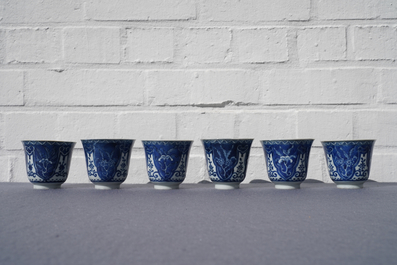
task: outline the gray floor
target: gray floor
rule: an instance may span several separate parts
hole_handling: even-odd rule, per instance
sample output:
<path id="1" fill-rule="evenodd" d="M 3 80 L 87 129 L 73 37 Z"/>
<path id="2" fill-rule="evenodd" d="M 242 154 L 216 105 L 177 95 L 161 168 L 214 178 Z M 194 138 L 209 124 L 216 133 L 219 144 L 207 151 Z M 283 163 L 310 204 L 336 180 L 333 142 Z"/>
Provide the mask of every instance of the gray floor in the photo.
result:
<path id="1" fill-rule="evenodd" d="M 0 183 L 0 264 L 197 264 L 382 264 L 397 264 L 397 183 L 383 183 L 367 182 L 363 190 L 338 190 L 334 184 L 304 183 L 301 190 L 284 191 L 275 189 L 271 183 L 245 184 L 240 190 L 223 191 L 215 190 L 212 184 L 181 185 L 181 189 L 169 191 L 155 191 L 151 185 L 122 185 L 122 189 L 108 191 L 94 190 L 92 185 L 64 184 L 61 190 L 32 190 L 32 184 Z"/>

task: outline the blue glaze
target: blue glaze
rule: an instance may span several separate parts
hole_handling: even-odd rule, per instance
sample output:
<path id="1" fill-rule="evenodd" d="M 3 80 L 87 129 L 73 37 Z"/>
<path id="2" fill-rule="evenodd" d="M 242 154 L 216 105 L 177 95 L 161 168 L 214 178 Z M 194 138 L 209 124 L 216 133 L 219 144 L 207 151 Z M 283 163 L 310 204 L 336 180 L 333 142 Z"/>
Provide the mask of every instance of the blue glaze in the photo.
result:
<path id="1" fill-rule="evenodd" d="M 343 181 L 364 181 L 368 180 L 370 171 L 372 154 L 375 140 L 358 140 L 354 141 L 326 141 L 322 142 L 323 148 L 325 153 L 328 169 L 331 178 L 334 182 Z"/>
<path id="2" fill-rule="evenodd" d="M 133 146 L 135 140 L 124 140 L 102 139 L 95 139 L 93 140 L 81 140 L 82 142 L 85 154 L 88 177 L 93 182 L 124 182 L 128 174 L 132 146 Z"/>
<path id="3" fill-rule="evenodd" d="M 300 139 L 296 140 L 275 140 L 261 141 L 265 156 L 268 175 L 269 179 L 273 182 L 302 182 L 306 179 L 310 152 L 313 141 L 313 139 Z"/>
<path id="4" fill-rule="evenodd" d="M 214 182 L 235 182 L 240 183 L 245 179 L 251 145 L 252 145 L 253 139 L 216 139 L 212 140 L 201 140 L 204 147 L 209 177 Z"/>
<path id="5" fill-rule="evenodd" d="M 45 141 L 22 141 L 24 148 L 26 163 L 26 168 L 29 181 L 33 183 L 61 183 L 65 182 L 68 176 L 73 148 L 76 142 Z"/>
<path id="6" fill-rule="evenodd" d="M 180 183 L 184 181 L 186 174 L 188 159 L 191 146 L 194 141 L 142 141 L 144 147 L 147 167 L 148 176 L 151 182 L 169 182 Z"/>

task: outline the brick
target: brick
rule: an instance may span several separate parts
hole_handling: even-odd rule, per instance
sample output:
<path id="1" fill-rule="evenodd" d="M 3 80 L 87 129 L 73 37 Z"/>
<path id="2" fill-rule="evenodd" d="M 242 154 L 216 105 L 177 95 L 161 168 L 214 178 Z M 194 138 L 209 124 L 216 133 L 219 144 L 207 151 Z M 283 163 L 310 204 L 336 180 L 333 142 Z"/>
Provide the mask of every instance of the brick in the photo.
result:
<path id="1" fill-rule="evenodd" d="M 24 72 L 16 70 L 2 70 L 0 73 L 0 105 L 5 106 L 20 105 L 24 105 L 24 97 L 23 93 L 24 81 Z"/>
<path id="2" fill-rule="evenodd" d="M 384 103 L 387 103 L 392 104 L 397 103 L 397 91 L 396 87 L 397 81 L 397 69 L 382 69 L 380 73 L 380 79 L 381 77 L 380 86 L 380 101 Z"/>
<path id="3" fill-rule="evenodd" d="M 66 113 L 60 115 L 59 120 L 59 138 L 68 141 L 75 141 L 76 143 L 75 148 L 82 148 L 81 139 L 104 139 L 115 138 L 116 129 L 117 123 L 117 114 L 113 113 L 89 112 L 72 112 Z"/>
<path id="4" fill-rule="evenodd" d="M 306 83 L 308 87 L 310 103 L 315 104 L 367 104 L 375 102 L 377 90 L 377 76 L 373 69 L 318 69 L 313 70 L 305 70 L 307 79 Z"/>
<path id="5" fill-rule="evenodd" d="M 4 63 L 5 62 L 6 52 L 6 40 L 5 42 L 6 36 L 6 31 L 4 29 L 0 29 L 0 64 Z M 0 14 L 0 22 L 1 20 L 1 12 Z"/>
<path id="6" fill-rule="evenodd" d="M 111 63 L 116 64 L 120 62 L 120 28 L 112 27 L 70 27 L 64 29 L 63 33 L 64 41 L 64 56 L 66 62 L 79 63 Z"/>
<path id="7" fill-rule="evenodd" d="M 346 27 L 309 27 L 309 28 L 298 29 L 297 42 L 299 58 L 300 62 L 321 61 L 331 61 L 346 60 Z"/>
<path id="8" fill-rule="evenodd" d="M 149 105 L 187 105 L 191 104 L 202 105 L 218 105 L 222 106 L 230 104 L 256 104 L 259 100 L 259 88 L 260 84 L 259 77 L 254 71 L 240 70 L 211 70 L 197 71 L 167 70 L 159 71 L 148 71 L 148 95 Z"/>
<path id="9" fill-rule="evenodd" d="M 9 168 L 10 168 L 8 180 L 10 182 L 14 182 L 29 183 L 28 176 L 27 178 L 26 162 L 23 150 L 19 150 L 21 151 L 15 156 L 13 156 L 9 157 Z"/>
<path id="10" fill-rule="evenodd" d="M 379 6 L 379 13 L 381 18 L 386 19 L 390 19 L 397 18 L 397 2 L 394 0 L 385 0 L 378 2 Z"/>
<path id="11" fill-rule="evenodd" d="M 190 155 L 187 170 L 186 177 L 184 183 L 197 183 L 204 180 L 210 181 L 207 171 L 206 167 L 206 163 L 203 150 L 199 150 L 202 151 L 200 155 Z"/>
<path id="12" fill-rule="evenodd" d="M 309 159 L 309 165 L 307 175 L 307 180 L 316 180 L 321 181 L 326 183 L 330 183 L 331 181 L 327 171 L 326 173 L 324 170 L 323 164 L 324 158 L 324 152 L 322 148 L 317 148 L 315 147 L 311 149 L 311 151 Z"/>
<path id="13" fill-rule="evenodd" d="M 85 156 L 83 150 L 76 150 L 76 147 L 73 151 L 72 158 L 70 166 L 69 173 L 68 177 L 65 183 L 69 184 L 70 183 L 91 183 L 91 182 L 88 177 L 87 169 L 85 160 Z"/>
<path id="14" fill-rule="evenodd" d="M 195 72 L 195 76 L 191 98 L 194 104 L 216 104 L 220 105 L 235 104 L 255 104 L 259 102 L 261 83 L 258 73 L 254 71 L 244 70 L 223 70 L 213 70 L 199 71 Z"/>
<path id="15" fill-rule="evenodd" d="M 297 70 L 293 69 L 289 70 L 276 70 L 266 71 L 263 73 L 264 87 L 261 101 L 266 104 L 276 105 L 281 104 L 366 104 L 375 102 L 377 86 L 377 77 L 373 69 L 366 69 L 315 69 Z"/>
<path id="16" fill-rule="evenodd" d="M 397 130 L 397 112 L 385 110 L 381 111 L 360 111 L 356 113 L 356 120 L 354 126 L 355 134 L 358 139 L 376 139 L 376 145 L 385 146 L 397 146 L 397 134 L 395 133 Z"/>
<path id="17" fill-rule="evenodd" d="M 22 140 L 57 140 L 58 132 L 59 129 L 58 124 L 58 115 L 54 113 L 47 112 L 35 111 L 36 112 L 22 113 L 18 112 L 14 113 L 10 113 L 4 114 L 5 139 L 4 142 L 5 148 L 9 150 L 18 150 L 22 149 Z"/>
<path id="18" fill-rule="evenodd" d="M 393 60 L 397 59 L 397 27 L 385 26 L 358 26 L 354 28 L 354 48 L 355 56 L 356 60 Z"/>
<path id="19" fill-rule="evenodd" d="M 9 158 L 6 156 L 2 157 L 0 157 L 0 182 L 8 182 L 10 173 L 9 164 Z"/>
<path id="20" fill-rule="evenodd" d="M 178 139 L 194 140 L 193 146 L 202 146 L 201 139 L 229 138 L 235 138 L 235 122 L 236 118 L 234 113 L 224 112 L 202 112 L 183 112 L 177 114 L 177 133 Z"/>
<path id="21" fill-rule="evenodd" d="M 86 2 L 86 13 L 88 18 L 96 20 L 114 20 L 118 21 L 145 20 L 187 20 L 196 18 L 196 11 L 195 2 L 192 0 L 183 1 L 173 0 L 162 1 L 152 0 L 136 0 L 132 1 L 126 0 L 115 1 L 111 0 L 91 0 Z"/>
<path id="22" fill-rule="evenodd" d="M 146 161 L 144 155 L 144 150 L 142 149 L 143 150 L 139 150 L 140 156 L 138 157 L 132 157 L 130 161 L 130 165 L 129 172 L 127 178 L 124 183 L 129 184 L 145 184 L 149 182 L 149 180 L 146 167 Z"/>
<path id="23" fill-rule="evenodd" d="M 79 0 L 23 0 L 19 1 L 7 1 L 3 6 L 3 23 L 29 23 L 52 22 L 76 22 L 83 21 L 83 1 Z"/>
<path id="24" fill-rule="evenodd" d="M 192 103 L 191 94 L 192 87 L 194 82 L 194 72 L 190 71 L 180 70 L 158 70 L 154 71 L 148 71 L 147 75 L 148 97 L 148 105 L 188 105 Z"/>
<path id="25" fill-rule="evenodd" d="M 284 28 L 256 28 L 252 29 L 242 29 L 233 31 L 233 35 L 237 48 L 239 62 L 250 63 L 279 62 L 288 61 L 287 34 L 287 30 Z"/>
<path id="26" fill-rule="evenodd" d="M 266 166 L 265 157 L 264 157 L 262 149 L 257 148 L 259 149 L 256 150 L 251 148 L 250 156 L 249 157 L 247 169 L 246 176 L 243 182 L 241 183 L 249 183 L 254 180 L 261 180 L 270 181 L 268 177 Z"/>
<path id="27" fill-rule="evenodd" d="M 285 21 L 283 20 L 296 21 L 309 20 L 310 16 L 310 0 L 296 1 L 283 0 L 277 1 L 265 1 L 251 0 L 245 1 L 233 0 L 229 1 L 215 0 L 205 0 L 203 4 L 203 17 L 211 21 L 249 21 L 253 22 L 258 21 Z"/>
<path id="28" fill-rule="evenodd" d="M 118 124 L 115 137 L 118 138 L 137 139 L 136 143 L 134 144 L 134 148 L 141 148 L 142 146 L 141 140 L 171 140 L 176 139 L 176 114 L 172 112 L 157 112 L 151 111 L 149 112 L 133 112 L 121 113 L 118 118 Z"/>
<path id="29" fill-rule="evenodd" d="M 127 61 L 132 62 L 172 62 L 174 54 L 174 30 L 171 28 L 134 28 L 127 31 L 128 43 L 128 56 Z"/>
<path id="30" fill-rule="evenodd" d="M 177 47 L 181 56 L 183 61 L 188 64 L 197 63 L 221 63 L 230 61 L 230 57 L 229 50 L 230 52 L 231 33 L 229 29 L 221 28 L 190 28 L 176 32 L 177 37 Z"/>
<path id="31" fill-rule="evenodd" d="M 6 52 L 7 50 L 6 59 L 6 63 L 52 63 L 61 59 L 61 35 L 59 29 L 49 28 L 23 28 L 19 29 L 11 29 L 7 31 Z"/>
<path id="32" fill-rule="evenodd" d="M 353 115 L 351 112 L 343 111 L 323 110 L 325 111 L 309 110 L 311 111 L 298 111 L 298 138 L 308 138 L 315 139 L 313 146 L 321 146 L 320 141 L 339 140 L 349 140 L 353 139 Z"/>
<path id="33" fill-rule="evenodd" d="M 239 138 L 254 138 L 253 146 L 257 147 L 261 147 L 260 140 L 292 139 L 296 138 L 296 117 L 295 112 L 290 111 L 258 112 L 249 112 L 247 111 L 238 115 L 238 120 L 239 120 L 237 129 Z"/>
<path id="34" fill-rule="evenodd" d="M 119 105 L 136 105 L 143 104 L 143 96 L 144 78 L 142 72 L 131 70 L 59 70 L 55 69 L 51 70 L 31 70 L 28 72 L 26 97 L 26 105 L 65 106 Z"/>
<path id="35" fill-rule="evenodd" d="M 384 0 L 380 1 L 368 0 L 352 0 L 348 2 L 341 0 L 320 0 L 317 5 L 318 11 L 318 18 L 331 20 L 336 19 L 365 19 L 388 18 L 397 18 L 397 4 L 395 0 Z"/>
<path id="36" fill-rule="evenodd" d="M 306 75 L 303 70 L 287 69 L 289 70 L 280 69 L 276 70 L 265 71 L 262 73 L 263 79 L 263 87 L 260 101 L 266 104 L 272 105 L 297 104 L 308 104 L 310 101 L 310 92 L 308 91 L 308 87 L 306 83 Z"/>
<path id="37" fill-rule="evenodd" d="M 380 182 L 396 182 L 397 169 L 397 165 L 395 162 L 397 159 L 397 155 L 394 153 L 377 153 L 376 148 L 377 147 L 375 147 L 372 159 L 370 172 L 369 179 L 372 180 Z"/>

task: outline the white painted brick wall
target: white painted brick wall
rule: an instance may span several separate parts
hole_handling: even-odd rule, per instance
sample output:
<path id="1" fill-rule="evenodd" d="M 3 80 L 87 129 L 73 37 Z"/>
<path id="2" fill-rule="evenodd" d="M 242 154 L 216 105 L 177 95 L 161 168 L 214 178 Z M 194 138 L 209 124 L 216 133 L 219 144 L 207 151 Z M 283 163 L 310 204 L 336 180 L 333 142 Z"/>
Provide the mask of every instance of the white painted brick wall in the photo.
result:
<path id="1" fill-rule="evenodd" d="M 238 55 L 238 61 L 244 63 L 254 63 L 277 62 L 281 62 L 288 61 L 287 36 L 287 30 L 284 28 L 256 28 L 252 29 L 240 29 L 234 31 L 235 44 L 237 48 L 236 52 Z"/>
<path id="2" fill-rule="evenodd" d="M 127 45 L 128 54 L 127 61 L 132 62 L 172 62 L 174 55 L 174 28 L 135 28 L 128 30 L 128 47 Z"/>
<path id="3" fill-rule="evenodd" d="M 17 29 L 8 29 L 6 35 L 6 45 L 5 49 L 6 53 L 6 63 L 25 63 L 23 62 L 32 63 L 50 63 L 58 61 L 61 57 L 61 35 L 59 29 L 47 28 L 21 28 Z"/>
<path id="4" fill-rule="evenodd" d="M 299 29 L 298 32 L 297 42 L 299 55 L 299 59 L 303 62 L 312 61 L 337 61 L 346 59 L 346 27 L 306 27 L 308 28 Z"/>
<path id="5" fill-rule="evenodd" d="M 22 106 L 24 103 L 24 97 L 23 93 L 24 83 L 24 72 L 17 70 L 0 70 L 0 86 L 1 90 L 0 105 L 3 106 L 9 106 L 18 105 Z"/>
<path id="6" fill-rule="evenodd" d="M 389 26 L 383 25 L 381 26 L 358 26 L 354 28 L 354 48 L 357 61 L 358 60 L 375 60 L 379 59 L 388 60 L 393 60 L 397 59 L 397 26 Z"/>
<path id="7" fill-rule="evenodd" d="M 63 29 L 64 47 L 65 62 L 78 63 L 120 63 L 120 28 L 112 27 L 70 27 Z"/>
<path id="8" fill-rule="evenodd" d="M 397 102 L 397 0 L 305 0 L 299 1 L 239 0 L 164 0 L 21 0 L 0 2 L 0 182 L 27 182 L 25 164 L 21 140 L 68 140 L 76 142 L 68 183 L 89 183 L 80 139 L 95 138 L 125 138 L 136 139 L 131 160 L 130 173 L 126 183 L 148 183 L 141 140 L 174 139 L 194 140 L 186 182 L 193 183 L 209 179 L 205 167 L 204 153 L 200 138 L 254 138 L 246 182 L 260 179 L 268 181 L 263 153 L 259 140 L 272 139 L 316 138 L 311 153 L 308 178 L 330 183 L 320 140 L 376 138 L 371 178 L 377 181 L 397 181 Z"/>

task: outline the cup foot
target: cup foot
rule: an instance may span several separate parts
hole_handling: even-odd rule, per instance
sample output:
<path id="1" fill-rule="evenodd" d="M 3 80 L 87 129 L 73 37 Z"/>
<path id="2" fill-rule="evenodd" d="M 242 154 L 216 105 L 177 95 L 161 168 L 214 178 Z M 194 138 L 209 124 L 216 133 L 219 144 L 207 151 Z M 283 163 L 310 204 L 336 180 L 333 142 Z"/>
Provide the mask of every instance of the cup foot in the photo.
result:
<path id="1" fill-rule="evenodd" d="M 275 184 L 275 188 L 278 189 L 300 189 L 300 186 L 301 182 L 285 182 L 281 183 L 273 183 Z"/>
<path id="2" fill-rule="evenodd" d="M 33 183 L 33 188 L 36 189 L 60 189 L 62 184 L 64 183 Z"/>
<path id="3" fill-rule="evenodd" d="M 241 183 L 228 182 L 230 183 L 215 183 L 215 189 L 222 190 L 228 190 L 235 189 L 239 189 L 239 184 Z"/>
<path id="4" fill-rule="evenodd" d="M 363 188 L 363 185 L 365 181 L 335 181 L 334 183 L 336 184 L 337 188 L 342 189 L 359 189 Z"/>
<path id="5" fill-rule="evenodd" d="M 166 190 L 179 189 L 179 184 L 181 183 L 165 182 L 163 183 L 154 183 L 154 189 L 162 190 Z"/>
<path id="6" fill-rule="evenodd" d="M 96 182 L 94 183 L 95 189 L 105 190 L 118 189 L 119 189 L 121 184 L 121 182 Z"/>

